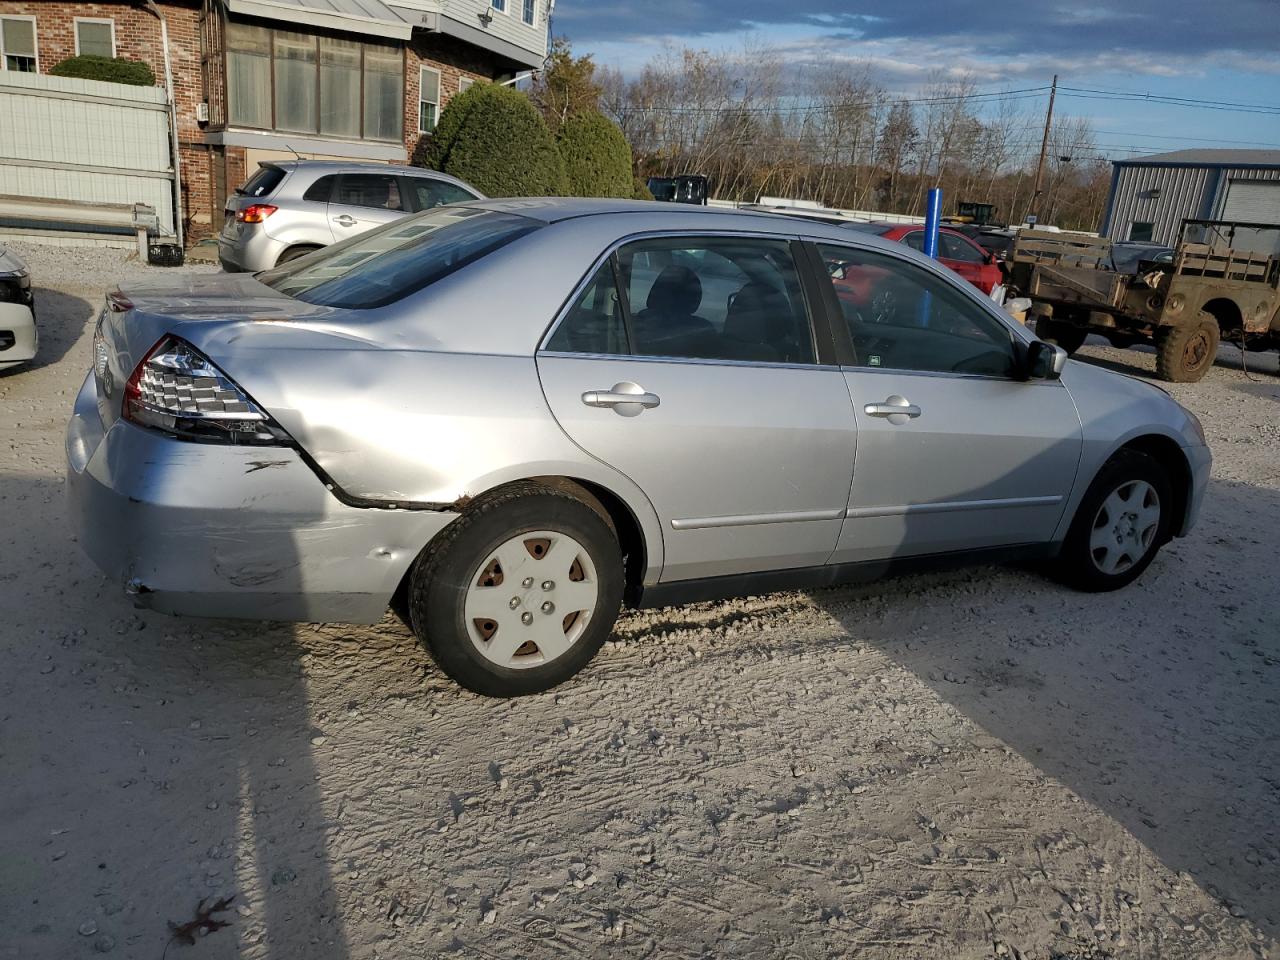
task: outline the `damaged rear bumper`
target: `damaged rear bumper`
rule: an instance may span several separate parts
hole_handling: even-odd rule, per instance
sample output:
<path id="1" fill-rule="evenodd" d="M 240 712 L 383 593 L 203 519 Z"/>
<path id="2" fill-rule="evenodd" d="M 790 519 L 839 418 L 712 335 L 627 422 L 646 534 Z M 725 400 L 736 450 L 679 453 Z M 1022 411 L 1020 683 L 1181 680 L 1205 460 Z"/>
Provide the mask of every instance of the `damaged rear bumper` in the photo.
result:
<path id="1" fill-rule="evenodd" d="M 173 439 L 119 420 L 104 430 L 91 375 L 80 391 L 66 436 L 71 521 L 88 556 L 143 606 L 172 614 L 299 621 L 377 622 L 416 555 L 457 513 L 356 508 L 339 503 L 292 448 L 191 443 Z"/>

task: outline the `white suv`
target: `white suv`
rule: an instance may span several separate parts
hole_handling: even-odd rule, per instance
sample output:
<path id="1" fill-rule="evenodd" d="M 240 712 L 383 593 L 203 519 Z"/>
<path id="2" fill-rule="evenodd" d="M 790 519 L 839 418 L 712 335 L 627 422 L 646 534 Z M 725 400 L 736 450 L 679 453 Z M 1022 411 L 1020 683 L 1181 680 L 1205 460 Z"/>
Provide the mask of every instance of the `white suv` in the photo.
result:
<path id="1" fill-rule="evenodd" d="M 375 163 L 298 160 L 261 163 L 256 173 L 226 201 L 224 226 L 218 239 L 220 263 L 227 272 L 254 272 L 272 267 L 409 214 L 448 204 L 483 198 L 483 194 L 465 182 L 438 172 L 412 167 Z"/>

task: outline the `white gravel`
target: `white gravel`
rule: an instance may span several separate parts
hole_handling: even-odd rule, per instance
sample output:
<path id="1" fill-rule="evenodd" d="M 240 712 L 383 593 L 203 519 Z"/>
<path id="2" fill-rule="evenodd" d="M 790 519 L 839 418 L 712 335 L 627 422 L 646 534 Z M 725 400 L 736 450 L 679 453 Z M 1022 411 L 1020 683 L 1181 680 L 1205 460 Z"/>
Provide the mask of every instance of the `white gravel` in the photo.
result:
<path id="1" fill-rule="evenodd" d="M 43 353 L 37 366 L 0 376 L 0 589 L 5 615 L 0 651 L 0 957 L 28 960 L 109 954 L 155 960 L 203 898 L 235 897 L 197 947 L 170 944 L 169 957 L 233 958 L 604 957 L 914 958 L 1059 957 L 1259 958 L 1280 953 L 1280 563 L 1280 387 L 1275 354 L 1251 357 L 1252 380 L 1229 348 L 1204 383 L 1172 388 L 1203 419 L 1218 459 L 1204 517 L 1193 537 L 1170 546 L 1138 585 L 1115 594 L 1084 598 L 1024 570 L 991 568 L 852 589 L 787 594 L 629 615 L 581 679 L 547 695 L 504 704 L 467 695 L 441 677 L 411 635 L 391 617 L 375 628 L 189 621 L 134 610 L 79 552 L 64 521 L 62 431 L 89 357 L 90 318 L 104 291 L 122 277 L 163 275 L 114 253 L 19 246 L 38 282 Z M 1150 373 L 1151 354 L 1089 345 L 1083 355 L 1128 373 Z"/>

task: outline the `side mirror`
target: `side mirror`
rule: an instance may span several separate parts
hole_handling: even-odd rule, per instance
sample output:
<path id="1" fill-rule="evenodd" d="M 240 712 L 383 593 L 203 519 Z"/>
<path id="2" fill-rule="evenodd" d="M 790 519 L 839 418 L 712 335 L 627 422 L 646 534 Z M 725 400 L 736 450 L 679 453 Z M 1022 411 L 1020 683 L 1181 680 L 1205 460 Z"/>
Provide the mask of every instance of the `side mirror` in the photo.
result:
<path id="1" fill-rule="evenodd" d="M 1037 339 L 1028 346 L 1024 368 L 1025 379 L 1055 380 L 1060 378 L 1068 358 L 1067 352 L 1060 347 Z"/>

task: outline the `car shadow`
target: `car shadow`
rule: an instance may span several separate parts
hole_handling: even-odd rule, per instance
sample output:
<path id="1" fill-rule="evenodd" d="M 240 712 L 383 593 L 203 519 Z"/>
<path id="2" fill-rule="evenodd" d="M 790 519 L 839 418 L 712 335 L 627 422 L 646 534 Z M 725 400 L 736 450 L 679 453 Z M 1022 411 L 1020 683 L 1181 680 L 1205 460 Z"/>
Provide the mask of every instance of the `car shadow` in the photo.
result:
<path id="1" fill-rule="evenodd" d="M 1109 352 L 1104 356 L 1092 351 L 1078 352 L 1072 358 L 1115 372 L 1159 382 L 1155 376 L 1155 349 L 1147 344 L 1139 344 L 1122 349 L 1112 347 L 1104 338 L 1090 335 L 1085 346 L 1105 349 Z M 1213 366 L 1270 378 L 1280 375 L 1280 355 L 1273 351 L 1263 352 L 1244 352 L 1231 344 L 1222 344 L 1219 350 Z M 1211 370 L 1205 376 L 1212 376 Z"/>
<path id="2" fill-rule="evenodd" d="M 14 957 L 68 956 L 91 948 L 153 958 L 186 949 L 174 926 L 195 922 L 198 908 L 234 898 L 210 919 L 230 926 L 191 930 L 201 957 L 346 958 L 350 953 L 331 866 L 336 800 L 323 793 L 316 755 L 325 739 L 308 690 L 306 626 L 175 618 L 132 608 L 119 584 L 106 579 L 80 550 L 66 522 L 65 485 L 60 478 L 0 475 L 0 514 L 5 518 L 0 580 L 10 604 L 0 648 L 0 695 L 7 788 L 1 791 L 0 928 Z"/>
<path id="3" fill-rule="evenodd" d="M 1280 676 L 1280 635 L 1271 580 L 1252 575 L 1274 563 L 1274 547 L 1262 533 L 1280 512 L 1280 491 L 1215 479 L 1210 486 L 1205 516 L 1189 538 L 1168 545 L 1138 583 L 1110 594 L 1081 594 L 1058 586 L 1027 567 L 916 577 L 896 584 L 816 591 L 811 598 L 856 638 L 875 645 L 930 686 L 935 693 L 1045 772 L 1118 821 L 1173 870 L 1188 872 L 1200 886 L 1272 935 L 1280 934 L 1280 726 L 1277 693 Z M 866 615 L 871 599 L 878 599 L 877 616 Z"/>
<path id="4" fill-rule="evenodd" d="M 34 291 L 35 303 L 35 317 L 39 340 L 36 355 L 30 362 L 0 372 L 0 377 L 31 371 L 55 364 L 65 356 L 83 335 L 86 324 L 93 320 L 95 307 L 83 299 L 48 288 L 37 287 Z"/>

